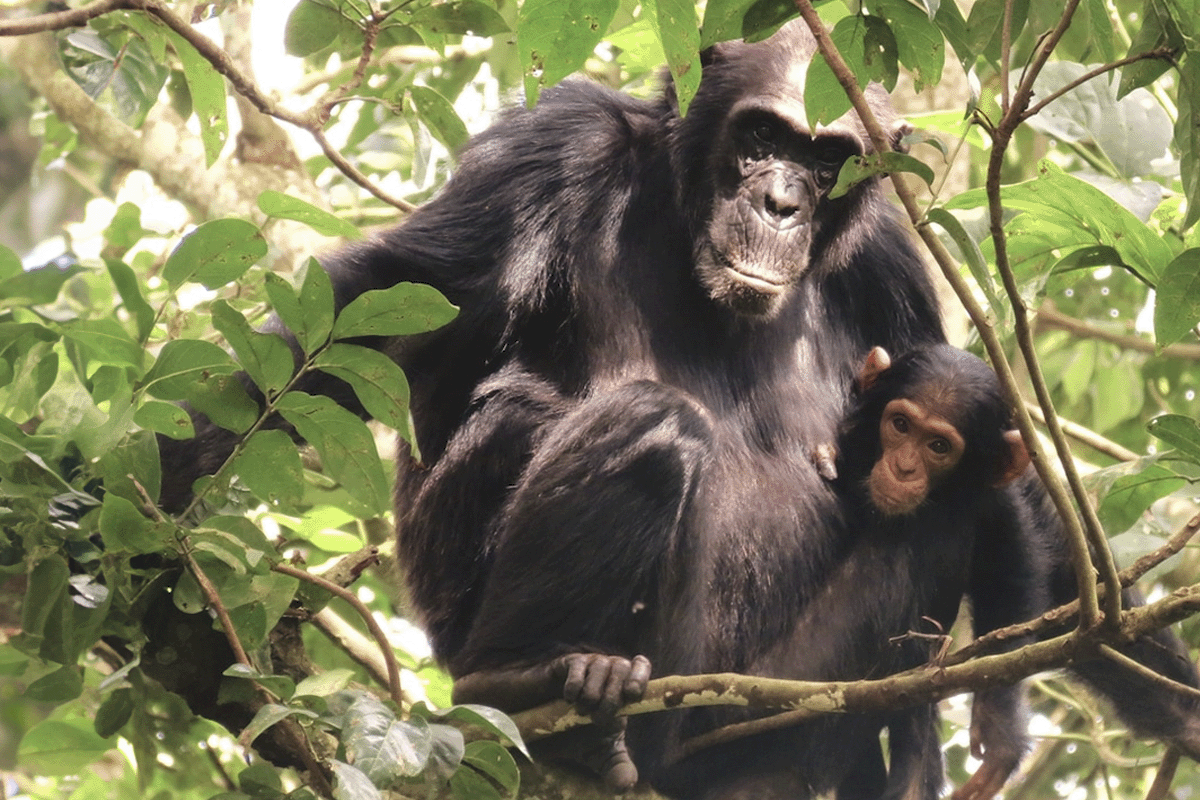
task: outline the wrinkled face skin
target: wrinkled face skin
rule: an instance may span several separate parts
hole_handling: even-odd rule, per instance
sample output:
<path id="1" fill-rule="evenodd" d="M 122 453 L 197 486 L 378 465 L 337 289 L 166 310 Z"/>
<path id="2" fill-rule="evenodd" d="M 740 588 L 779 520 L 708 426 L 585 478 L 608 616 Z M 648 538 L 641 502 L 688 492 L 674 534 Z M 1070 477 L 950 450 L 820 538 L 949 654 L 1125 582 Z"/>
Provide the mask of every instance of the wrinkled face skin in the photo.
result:
<path id="1" fill-rule="evenodd" d="M 910 514 L 918 508 L 941 481 L 948 477 L 964 456 L 965 442 L 955 426 L 941 413 L 936 404 L 905 398 L 896 398 L 886 405 L 880 423 L 881 456 L 873 468 L 868 480 L 869 495 L 873 506 L 885 516 Z"/>
<path id="2" fill-rule="evenodd" d="M 857 137 L 831 129 L 813 136 L 793 115 L 780 113 L 780 108 L 754 103 L 735 109 L 723 135 L 725 166 L 720 170 L 705 242 L 697 257 L 700 278 L 712 297 L 740 314 L 769 317 L 776 312 L 787 292 L 809 265 L 812 244 L 822 225 L 836 224 L 821 209 L 845 159 L 863 152 Z"/>

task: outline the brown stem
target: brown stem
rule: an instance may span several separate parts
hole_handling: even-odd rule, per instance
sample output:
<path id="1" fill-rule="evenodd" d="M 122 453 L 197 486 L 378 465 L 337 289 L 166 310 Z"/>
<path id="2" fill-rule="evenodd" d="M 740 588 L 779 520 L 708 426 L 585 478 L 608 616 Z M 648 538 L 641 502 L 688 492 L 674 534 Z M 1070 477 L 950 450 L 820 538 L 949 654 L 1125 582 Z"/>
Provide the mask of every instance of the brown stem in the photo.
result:
<path id="1" fill-rule="evenodd" d="M 1200 361 L 1200 344 L 1173 344 L 1159 350 L 1154 343 L 1140 337 L 1116 333 L 1103 329 L 1062 313 L 1049 303 L 1045 303 L 1038 309 L 1037 326 L 1065 331 L 1079 337 L 1094 339 L 1114 344 L 1122 348 L 1142 353 Z"/>
<path id="2" fill-rule="evenodd" d="M 286 564 L 273 564 L 273 570 L 312 584 L 342 599 L 351 605 L 357 613 L 361 616 L 378 645 L 387 665 L 389 695 L 399 708 L 404 706 L 403 697 L 401 689 L 399 668 L 391 645 L 385 633 L 376 621 L 372 613 L 358 598 L 354 593 L 320 577 Z"/>
<path id="3" fill-rule="evenodd" d="M 1096 67 L 1052 93 L 1026 110 L 1021 116 L 1022 121 L 1033 117 L 1055 100 L 1096 77 L 1142 60 L 1156 58 L 1171 60 L 1174 56 L 1169 48 L 1158 48 L 1146 52 L 1124 58 L 1114 62 Z"/>

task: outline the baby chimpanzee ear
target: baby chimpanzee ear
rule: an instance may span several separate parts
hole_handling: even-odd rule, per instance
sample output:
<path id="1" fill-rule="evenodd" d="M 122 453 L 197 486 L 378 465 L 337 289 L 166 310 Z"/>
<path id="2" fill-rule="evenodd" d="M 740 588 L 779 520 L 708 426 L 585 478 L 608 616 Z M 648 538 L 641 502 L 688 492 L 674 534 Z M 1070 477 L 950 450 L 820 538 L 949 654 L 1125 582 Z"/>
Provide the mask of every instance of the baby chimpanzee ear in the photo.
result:
<path id="1" fill-rule="evenodd" d="M 879 376 L 891 366 L 891 358 L 883 347 L 876 346 L 868 353 L 855 382 L 855 387 L 860 393 L 865 391 L 873 385 Z"/>
<path id="2" fill-rule="evenodd" d="M 994 482 L 994 486 L 998 487 L 1003 486 L 1020 476 L 1031 463 L 1031 459 L 1019 430 L 1008 430 L 1002 435 L 1009 451 L 1004 469 Z"/>

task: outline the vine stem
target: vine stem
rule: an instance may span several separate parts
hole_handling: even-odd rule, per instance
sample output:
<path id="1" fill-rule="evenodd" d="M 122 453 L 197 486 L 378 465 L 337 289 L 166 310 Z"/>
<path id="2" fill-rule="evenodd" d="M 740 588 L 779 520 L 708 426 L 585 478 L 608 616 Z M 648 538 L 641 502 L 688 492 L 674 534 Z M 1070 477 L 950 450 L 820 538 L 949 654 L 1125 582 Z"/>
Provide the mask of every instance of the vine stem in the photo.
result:
<path id="1" fill-rule="evenodd" d="M 325 579 L 289 565 L 280 563 L 272 566 L 273 571 L 307 582 L 333 594 L 350 604 L 362 618 L 379 646 L 387 667 L 389 695 L 399 708 L 404 708 L 403 694 L 401 689 L 399 668 L 394 652 L 386 634 L 375 619 L 371 612 L 353 592 Z"/>

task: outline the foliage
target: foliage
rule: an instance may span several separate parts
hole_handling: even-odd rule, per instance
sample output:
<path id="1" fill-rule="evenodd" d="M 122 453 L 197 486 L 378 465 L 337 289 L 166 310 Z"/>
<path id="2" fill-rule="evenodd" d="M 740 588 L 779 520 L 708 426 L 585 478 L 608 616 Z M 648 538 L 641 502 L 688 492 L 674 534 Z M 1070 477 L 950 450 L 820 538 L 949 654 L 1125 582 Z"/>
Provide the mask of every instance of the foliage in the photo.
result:
<path id="1" fill-rule="evenodd" d="M 97 0 L 50 17 L 0 20 L 0 110 L 26 173 L 0 175 L 11 195 L 0 217 L 0 643 L 0 766 L 22 796 L 377 798 L 392 791 L 475 797 L 514 796 L 521 735 L 502 714 L 474 707 L 449 707 L 447 683 L 418 645 L 401 645 L 394 576 L 363 567 L 388 554 L 390 434 L 414 444 L 405 377 L 392 361 L 353 342 L 360 336 L 417 334 L 448 322 L 456 310 L 431 288 L 406 284 L 362 296 L 335 315 L 329 280 L 310 255 L 432 193 L 452 168 L 452 154 L 515 87 L 532 103 L 541 89 L 577 71 L 643 93 L 666 62 L 684 109 L 698 84 L 700 49 L 729 38 L 764 38 L 797 9 L 783 0 L 712 0 L 701 7 L 664 0 L 409 0 L 302 0 L 286 9 L 258 0 L 284 24 L 251 23 L 247 7 Z M 824 2 L 818 8 L 858 86 L 908 77 L 917 90 L 957 81 L 961 96 L 916 119 L 921 159 L 890 153 L 846 164 L 841 186 L 881 173 L 915 172 L 929 188 L 919 204 L 919 227 L 942 231 L 1008 353 L 1016 354 L 1026 307 L 1038 312 L 1034 352 L 1017 377 L 1044 377 L 1057 412 L 1098 434 L 1077 447 L 1112 550 L 1123 563 L 1154 548 L 1192 514 L 1200 457 L 1196 388 L 1200 380 L 1200 242 L 1199 9 L 1185 0 L 1037 3 L 871 0 L 861 5 Z M 1037 681 L 1039 750 L 1008 796 L 1143 797 L 1163 748 L 1130 740 L 1057 679 Z M 154 434 L 185 440 L 194 434 L 182 400 L 245 439 L 184 513 L 169 519 L 153 508 L 162 482 Z M 356 593 L 391 633 L 405 673 L 400 693 L 349 640 L 316 634 L 352 611 L 332 590 L 356 580 Z M 811 123 L 828 123 L 852 107 L 834 66 L 817 59 L 803 87 Z M 344 378 L 378 424 L 373 429 L 331 401 L 290 390 L 297 376 L 316 369 Z M 986 172 L 1003 177 L 1003 249 L 988 229 L 989 191 L 946 183 L 953 167 L 965 166 L 978 186 Z M 956 784 L 968 774 L 963 706 L 947 705 L 946 750 Z M 1196 560 L 1189 553 L 1152 575 L 1156 595 L 1195 582 Z M 284 47 L 258 66 L 259 78 L 289 78 L 272 93 L 256 82 L 247 46 L 253 28 L 256 47 Z M 272 312 L 298 336 L 299 354 L 263 325 Z M 1179 795 L 1200 791 L 1200 774 L 1189 762 L 1175 779 Z M 1020 127 L 1003 127 L 1023 87 L 1033 91 Z M 277 411 L 310 446 L 304 451 L 266 420 Z M 335 585 L 297 578 L 286 564 L 300 558 Z M 1200 642 L 1200 622 L 1186 620 L 1184 638 Z"/>

